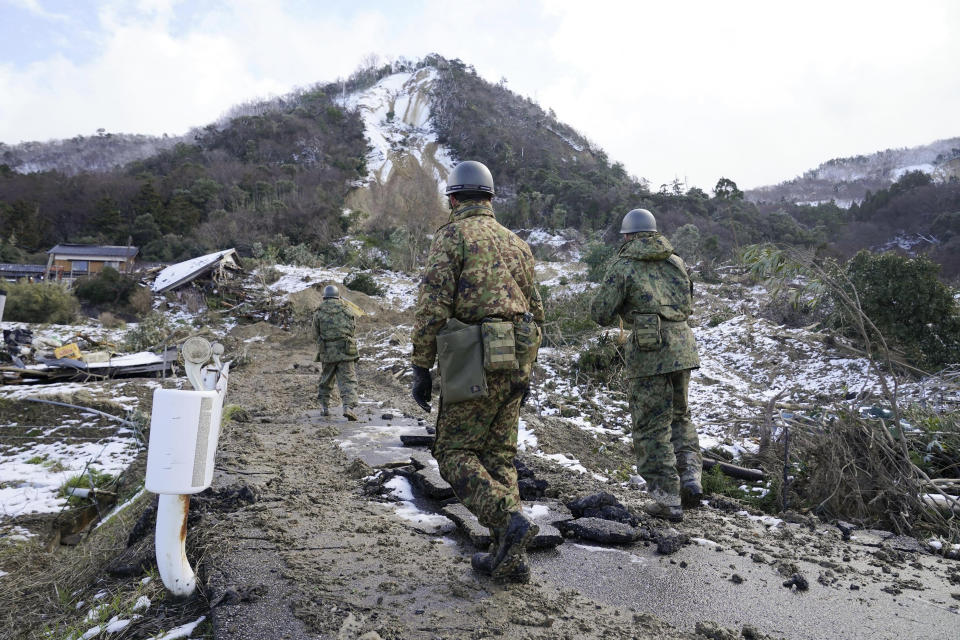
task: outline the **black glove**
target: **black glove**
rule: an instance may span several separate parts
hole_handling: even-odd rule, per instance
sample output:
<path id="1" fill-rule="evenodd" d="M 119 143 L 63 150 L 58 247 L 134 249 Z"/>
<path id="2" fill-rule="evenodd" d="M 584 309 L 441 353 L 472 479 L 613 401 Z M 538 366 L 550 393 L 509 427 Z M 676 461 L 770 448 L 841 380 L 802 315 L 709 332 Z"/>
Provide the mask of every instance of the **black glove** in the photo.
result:
<path id="1" fill-rule="evenodd" d="M 524 386 L 520 404 L 520 407 L 522 407 L 526 404 L 528 399 L 530 395 L 530 383 Z"/>
<path id="2" fill-rule="evenodd" d="M 423 410 L 429 413 L 431 410 L 430 402 L 432 397 L 432 376 L 428 369 L 413 364 L 412 368 L 414 379 L 412 387 L 412 397 Z"/>

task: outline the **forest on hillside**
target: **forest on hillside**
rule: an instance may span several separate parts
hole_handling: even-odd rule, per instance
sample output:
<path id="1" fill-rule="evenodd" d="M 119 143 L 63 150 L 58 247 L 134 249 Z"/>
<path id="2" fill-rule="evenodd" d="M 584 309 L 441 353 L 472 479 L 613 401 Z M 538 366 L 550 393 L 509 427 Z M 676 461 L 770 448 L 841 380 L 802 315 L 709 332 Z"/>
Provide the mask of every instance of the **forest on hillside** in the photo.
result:
<path id="1" fill-rule="evenodd" d="M 896 183 L 867 194 L 863 202 L 846 210 L 833 203 L 808 205 L 748 201 L 733 179 L 720 176 L 711 193 L 676 182 L 652 188 L 646 180 L 629 175 L 622 164 L 611 161 L 599 147 L 534 102 L 498 84 L 485 81 L 466 63 L 433 55 L 416 62 L 401 60 L 384 65 L 368 64 L 343 81 L 317 85 L 282 97 L 240 105 L 224 118 L 143 159 L 110 170 L 20 172 L 0 163 L 0 262 L 44 261 L 43 251 L 59 242 L 135 243 L 145 261 L 173 261 L 232 245 L 245 256 L 272 246 L 281 256 L 284 249 L 297 248 L 301 254 L 331 257 L 332 247 L 348 230 L 389 252 L 409 234 L 408 228 L 363 230 L 364 211 L 343 215 L 345 196 L 365 179 L 368 145 L 359 113 L 341 107 L 337 97 L 370 87 L 388 74 L 430 66 L 439 72 L 432 96 L 433 127 L 456 159 L 478 159 L 494 172 L 498 193 L 495 203 L 501 221 L 512 228 L 576 229 L 589 237 L 612 239 L 623 213 L 638 206 L 656 211 L 662 230 L 672 237 L 682 228 L 694 258 L 717 260 L 729 257 L 740 247 L 763 241 L 797 245 L 845 258 L 864 248 L 879 248 L 900 237 L 891 248 L 929 253 L 949 278 L 960 274 L 960 186 L 956 179 L 935 181 L 921 172 L 906 173 Z M 107 134 L 66 145 L 103 162 Z"/>

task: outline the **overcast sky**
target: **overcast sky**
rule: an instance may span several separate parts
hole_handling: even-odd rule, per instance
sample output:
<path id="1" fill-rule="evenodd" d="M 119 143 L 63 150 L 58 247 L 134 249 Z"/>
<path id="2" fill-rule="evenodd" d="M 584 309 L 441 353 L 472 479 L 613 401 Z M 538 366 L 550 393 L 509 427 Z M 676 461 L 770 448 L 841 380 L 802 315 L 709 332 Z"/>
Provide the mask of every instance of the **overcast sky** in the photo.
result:
<path id="1" fill-rule="evenodd" d="M 87 2 L 83 0 L 0 0 L 0 141 L 8 143 L 89 135 L 101 127 L 111 132 L 177 134 L 214 120 L 234 104 L 349 75 L 369 54 L 415 59 L 432 52 L 474 65 L 480 75 L 530 97 L 607 150 L 611 159 L 623 162 L 630 173 L 650 180 L 653 188 L 677 178 L 709 190 L 724 175 L 743 188 L 781 182 L 832 158 L 920 144 L 960 135 L 960 3 L 954 0 L 785 2 L 516 0 L 441 1 L 159 0 Z"/>

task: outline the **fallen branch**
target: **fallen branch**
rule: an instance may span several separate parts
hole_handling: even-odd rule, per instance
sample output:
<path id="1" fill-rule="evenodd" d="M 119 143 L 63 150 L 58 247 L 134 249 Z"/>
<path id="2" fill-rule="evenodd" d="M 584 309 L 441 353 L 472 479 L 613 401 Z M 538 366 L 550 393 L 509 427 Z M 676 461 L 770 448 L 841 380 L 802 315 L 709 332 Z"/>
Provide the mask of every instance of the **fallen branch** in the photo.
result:
<path id="1" fill-rule="evenodd" d="M 735 478 L 752 481 L 760 481 L 765 480 L 766 476 L 762 470 L 745 468 L 736 465 L 705 457 L 703 459 L 703 469 L 710 469 L 717 466 L 722 473 Z"/>

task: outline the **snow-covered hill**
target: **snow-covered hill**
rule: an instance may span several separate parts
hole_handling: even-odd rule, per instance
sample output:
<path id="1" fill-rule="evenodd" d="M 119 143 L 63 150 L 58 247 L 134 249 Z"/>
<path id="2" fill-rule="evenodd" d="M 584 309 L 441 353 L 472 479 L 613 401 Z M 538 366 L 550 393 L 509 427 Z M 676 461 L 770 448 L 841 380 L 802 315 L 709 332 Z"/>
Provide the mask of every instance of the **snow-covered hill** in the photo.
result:
<path id="1" fill-rule="evenodd" d="M 395 73 L 384 78 L 368 89 L 351 94 L 338 101 L 343 107 L 360 111 L 371 147 L 367 157 L 368 181 L 381 185 L 387 184 L 396 168 L 408 165 L 410 156 L 423 170 L 431 172 L 438 184 L 444 183 L 453 163 L 449 150 L 437 143 L 437 135 L 431 123 L 431 92 L 437 73 L 435 69 L 428 67 L 409 72 Z"/>
<path id="2" fill-rule="evenodd" d="M 431 118 L 431 95 L 437 76 L 436 68 L 427 67 L 388 75 L 369 88 L 342 97 L 339 101 L 344 108 L 360 110 L 370 147 L 367 157 L 368 176 L 347 199 L 347 207 L 364 213 L 372 224 L 394 225 L 413 218 L 436 223 L 442 212 L 440 195 L 454 163 L 450 150 L 439 143 Z"/>
<path id="3" fill-rule="evenodd" d="M 775 185 L 760 187 L 746 192 L 747 198 L 753 201 L 785 201 L 799 203 L 813 203 L 833 201 L 842 206 L 848 206 L 854 201 L 861 201 L 867 190 L 875 191 L 888 186 L 906 173 L 912 171 L 922 171 L 931 175 L 936 179 L 946 180 L 953 176 L 960 177 L 960 137 L 954 137 L 911 148 L 889 149 L 871 154 L 832 159 L 794 179 Z"/>

